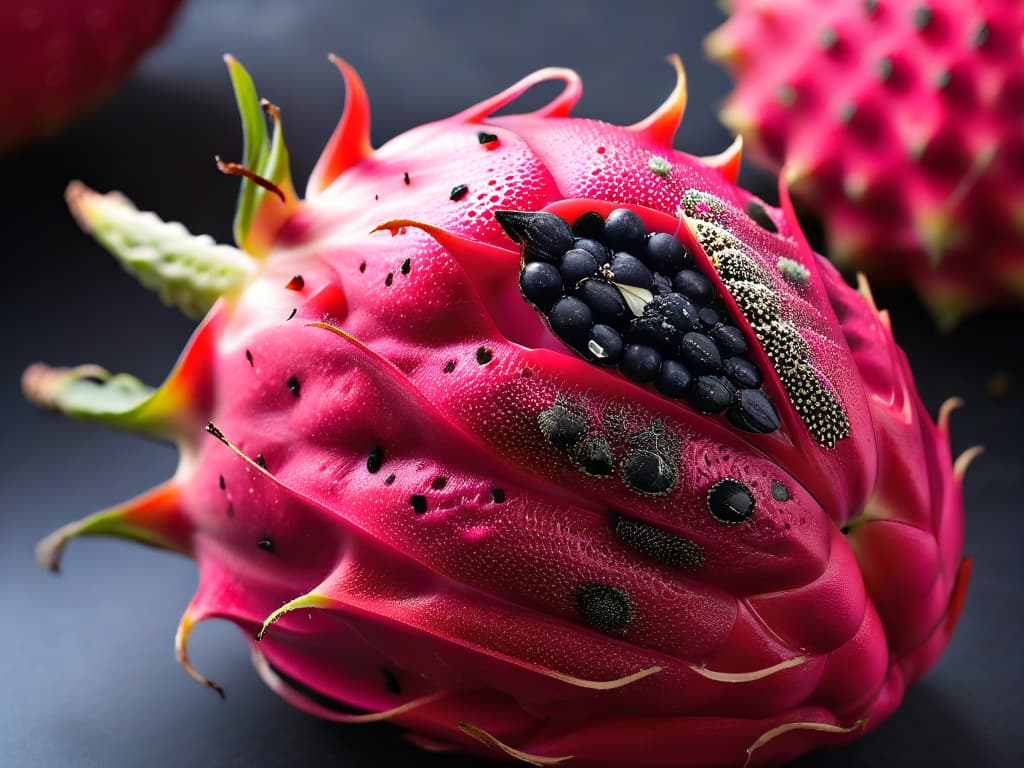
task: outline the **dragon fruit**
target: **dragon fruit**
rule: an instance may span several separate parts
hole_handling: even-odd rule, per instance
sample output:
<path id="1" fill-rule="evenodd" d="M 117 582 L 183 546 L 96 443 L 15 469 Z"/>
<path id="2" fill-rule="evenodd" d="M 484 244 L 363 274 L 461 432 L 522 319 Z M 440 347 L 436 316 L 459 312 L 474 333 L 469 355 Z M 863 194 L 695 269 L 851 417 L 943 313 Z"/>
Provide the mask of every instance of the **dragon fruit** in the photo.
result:
<path id="1" fill-rule="evenodd" d="M 137 498 L 64 527 L 39 544 L 40 562 L 56 570 L 65 543 L 80 535 L 116 535 L 187 554 L 202 578 L 176 633 L 176 654 L 190 676 L 220 691 L 188 661 L 187 640 L 197 621 L 228 618 L 246 633 L 259 675 L 283 698 L 312 714 L 344 723 L 392 720 L 421 746 L 549 765 L 570 759 L 582 766 L 772 766 L 815 747 L 842 744 L 877 726 L 897 708 L 905 688 L 935 664 L 957 621 L 968 578 L 963 542 L 961 478 L 976 450 L 950 461 L 947 401 L 935 425 L 924 410 L 885 313 L 876 309 L 865 282 L 855 292 L 805 243 L 786 195 L 779 211 L 735 186 L 740 146 L 700 159 L 671 149 L 687 96 L 681 63 L 671 96 L 651 116 L 627 128 L 569 116 L 582 84 L 570 69 L 544 69 L 474 107 L 371 148 L 367 96 L 354 70 L 336 58 L 348 89 L 344 113 L 300 200 L 291 181 L 278 108 L 262 101 L 241 65 L 227 58 L 246 133 L 243 161 L 219 166 L 242 177 L 234 248 L 136 210 L 125 198 L 71 184 L 67 196 L 77 219 L 164 300 L 204 318 L 175 370 L 159 390 L 97 367 L 28 369 L 23 386 L 30 399 L 66 413 L 177 442 L 182 456 L 174 478 Z M 548 105 L 527 114 L 493 115 L 545 80 L 565 85 Z"/>
<path id="2" fill-rule="evenodd" d="M 941 328 L 951 329 L 966 315 L 992 304 L 1020 305 L 1024 299 L 1024 91 L 1024 4 L 997 0 L 936 0 L 844 2 L 735 0 L 731 18 L 707 38 L 707 50 L 731 69 L 738 86 L 721 113 L 724 123 L 744 136 L 762 162 L 782 171 L 795 196 L 822 217 L 830 256 L 842 267 L 856 268 L 880 279 L 911 281 Z"/>

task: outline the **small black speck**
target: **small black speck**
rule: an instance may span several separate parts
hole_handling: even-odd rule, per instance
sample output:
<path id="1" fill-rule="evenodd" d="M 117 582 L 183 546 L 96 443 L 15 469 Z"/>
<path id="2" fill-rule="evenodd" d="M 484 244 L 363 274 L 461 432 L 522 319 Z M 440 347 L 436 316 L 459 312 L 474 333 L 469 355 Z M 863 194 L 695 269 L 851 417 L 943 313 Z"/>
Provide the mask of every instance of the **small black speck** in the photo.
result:
<path id="1" fill-rule="evenodd" d="M 300 275 L 297 274 L 292 277 L 285 287 L 290 290 L 299 291 L 303 290 L 304 286 L 304 278 Z"/>
<path id="2" fill-rule="evenodd" d="M 396 694 L 401 693 L 401 686 L 397 678 L 393 672 L 386 668 L 381 668 L 380 672 L 384 681 L 384 687 L 389 693 Z"/>
<path id="3" fill-rule="evenodd" d="M 403 181 L 405 185 L 409 185 L 411 182 L 410 177 L 408 172 L 407 171 L 403 173 Z"/>
<path id="4" fill-rule="evenodd" d="M 457 201 L 463 198 L 468 191 L 468 186 L 464 184 L 460 184 L 454 187 L 453 187 L 450 193 L 450 200 Z"/>
<path id="5" fill-rule="evenodd" d="M 262 453 L 258 453 L 256 459 L 257 464 L 263 469 L 267 469 L 267 466 L 265 458 Z"/>
<path id="6" fill-rule="evenodd" d="M 972 41 L 975 48 L 980 48 L 985 46 L 990 36 L 990 28 L 988 22 L 982 22 L 976 30 Z"/>
<path id="7" fill-rule="evenodd" d="M 444 373 L 448 374 L 453 372 L 456 366 L 455 360 L 448 360 L 445 365 L 443 369 Z"/>
<path id="8" fill-rule="evenodd" d="M 878 4 L 878 0 L 865 0 L 864 4 L 868 14 L 873 15 L 877 10 Z"/>
<path id="9" fill-rule="evenodd" d="M 300 395 L 300 383 L 296 376 L 291 376 L 287 381 L 287 385 L 294 397 L 298 398 Z"/>
<path id="10" fill-rule="evenodd" d="M 361 273 L 365 273 L 366 267 L 366 263 L 364 260 L 359 266 L 359 272 Z"/>
<path id="11" fill-rule="evenodd" d="M 377 201 L 379 200 L 379 194 L 375 194 L 374 198 L 376 202 Z"/>
<path id="12" fill-rule="evenodd" d="M 827 27 L 822 30 L 819 38 L 822 48 L 826 51 L 830 51 L 835 48 L 838 42 L 838 35 L 835 29 L 831 27 Z"/>
<path id="13" fill-rule="evenodd" d="M 393 484 L 396 478 L 396 475 L 392 473 L 387 476 L 384 481 L 386 485 L 390 485 Z"/>
<path id="14" fill-rule="evenodd" d="M 441 490 L 445 488 L 448 482 L 448 478 L 441 476 L 437 476 L 431 483 L 431 488 L 434 490 Z"/>
<path id="15" fill-rule="evenodd" d="M 385 286 L 390 287 L 392 285 L 393 279 L 393 273 L 389 272 L 386 276 L 386 277 L 384 282 Z"/>
<path id="16" fill-rule="evenodd" d="M 254 362 L 252 352 L 248 349 L 245 350 L 246 358 L 251 367 L 254 366 Z"/>
<path id="17" fill-rule="evenodd" d="M 492 499 L 495 504 L 499 504 L 504 503 L 506 496 L 504 489 L 500 488 L 493 488 L 491 491 Z"/>
<path id="18" fill-rule="evenodd" d="M 930 25 L 933 19 L 934 13 L 932 9 L 926 5 L 922 5 L 915 9 L 913 13 L 913 25 L 917 30 L 922 31 Z"/>
<path id="19" fill-rule="evenodd" d="M 401 273 L 405 275 L 409 274 L 411 267 L 411 258 L 406 258 L 402 263 L 400 269 Z"/>
<path id="20" fill-rule="evenodd" d="M 844 536 L 849 534 L 851 527 L 847 525 L 843 526 L 839 529 Z"/>
<path id="21" fill-rule="evenodd" d="M 946 90 L 950 85 L 952 81 L 952 75 L 951 71 L 947 69 L 940 72 L 936 79 L 936 87 L 940 90 Z"/>
<path id="22" fill-rule="evenodd" d="M 291 312 L 286 320 L 289 321 L 294 318 L 297 312 L 297 308 L 292 308 Z"/>
<path id="23" fill-rule="evenodd" d="M 489 348 L 481 347 L 476 352 L 476 360 L 479 365 L 486 365 L 493 359 L 493 353 Z"/>
<path id="24" fill-rule="evenodd" d="M 219 475 L 219 486 L 222 491 L 226 489 L 226 484 L 225 479 L 223 475 Z"/>
<path id="25" fill-rule="evenodd" d="M 480 132 L 477 134 L 478 142 L 482 145 L 488 144 L 499 141 L 497 135 L 485 132 Z"/>
<path id="26" fill-rule="evenodd" d="M 410 496 L 410 503 L 412 506 L 415 514 L 424 514 L 427 510 L 427 501 L 425 496 L 418 494 Z"/>
<path id="27" fill-rule="evenodd" d="M 366 465 L 369 472 L 373 474 L 377 473 L 381 469 L 384 459 L 384 451 L 382 447 L 378 446 L 374 446 L 369 452 Z"/>
<path id="28" fill-rule="evenodd" d="M 269 538 L 265 538 L 257 542 L 257 546 L 261 549 L 269 553 L 273 553 L 275 549 L 274 541 Z"/>

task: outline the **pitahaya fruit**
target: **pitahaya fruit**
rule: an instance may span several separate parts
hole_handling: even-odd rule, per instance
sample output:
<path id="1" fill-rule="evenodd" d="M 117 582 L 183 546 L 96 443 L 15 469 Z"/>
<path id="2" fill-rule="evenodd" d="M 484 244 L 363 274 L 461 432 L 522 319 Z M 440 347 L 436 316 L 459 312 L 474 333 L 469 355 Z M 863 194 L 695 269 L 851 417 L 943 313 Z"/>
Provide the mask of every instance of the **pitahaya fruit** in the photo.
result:
<path id="1" fill-rule="evenodd" d="M 796 197 L 821 216 L 828 239 L 828 254 L 841 266 L 866 271 L 872 278 L 911 281 L 942 329 L 951 329 L 967 314 L 993 304 L 1024 304 L 1024 32 L 1024 4 L 1002 0 L 869 0 L 860 3 L 837 0 L 734 0 L 730 18 L 707 38 L 710 55 L 728 65 L 738 84 L 721 113 L 724 123 L 742 135 L 761 162 L 781 171 Z"/>
<path id="2" fill-rule="evenodd" d="M 880 724 L 898 706 L 905 688 L 935 664 L 957 620 L 965 589 L 961 479 L 974 451 L 950 462 L 947 402 L 934 425 L 917 396 L 906 360 L 865 286 L 854 292 L 805 243 L 784 190 L 781 211 L 735 187 L 739 146 L 703 160 L 671 149 L 687 95 L 681 63 L 674 92 L 650 117 L 628 128 L 568 116 L 582 89 L 574 71 L 543 69 L 475 107 L 371 148 L 367 96 L 354 70 L 335 58 L 348 88 L 344 114 L 300 201 L 291 182 L 278 109 L 269 134 L 250 76 L 228 58 L 245 130 L 244 162 L 221 167 L 243 175 L 233 249 L 137 210 L 124 198 L 72 184 L 67 196 L 78 219 L 163 299 L 204 318 L 174 372 L 159 390 L 94 366 L 28 369 L 23 384 L 31 399 L 71 415 L 177 441 L 182 455 L 176 475 L 154 491 L 60 529 L 39 545 L 40 561 L 55 569 L 65 542 L 78 535 L 117 535 L 194 557 L 202 579 L 176 633 L 177 656 L 193 678 L 218 688 L 188 662 L 187 639 L 196 622 L 225 617 L 246 633 L 259 674 L 284 698 L 314 715 L 346 723 L 392 720 L 421 745 L 548 765 L 570 759 L 580 766 L 725 766 L 777 764 L 810 749 L 849 741 Z M 565 87 L 549 104 L 528 114 L 493 115 L 538 83 L 554 80 Z"/>

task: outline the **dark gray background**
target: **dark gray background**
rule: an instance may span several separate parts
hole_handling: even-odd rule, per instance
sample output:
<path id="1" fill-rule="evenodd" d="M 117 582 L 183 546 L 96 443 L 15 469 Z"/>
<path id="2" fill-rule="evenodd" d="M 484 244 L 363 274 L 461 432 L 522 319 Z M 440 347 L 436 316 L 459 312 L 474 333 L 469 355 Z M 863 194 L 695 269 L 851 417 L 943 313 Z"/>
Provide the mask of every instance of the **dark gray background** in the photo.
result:
<path id="1" fill-rule="evenodd" d="M 368 765 L 481 766 L 471 758 L 427 755 L 404 743 L 392 726 L 344 726 L 321 722 L 288 707 L 262 686 L 250 666 L 243 638 L 226 623 L 203 624 L 193 635 L 192 660 L 229 690 L 226 703 L 190 680 L 172 658 L 175 625 L 197 582 L 189 560 L 118 542 L 87 540 L 71 546 L 60 578 L 40 571 L 31 559 L 34 541 L 62 523 L 133 495 L 171 474 L 176 458 L 170 449 L 35 411 L 20 398 L 19 372 L 37 358 L 56 364 L 94 362 L 159 383 L 186 341 L 193 325 L 138 286 L 76 228 L 62 206 L 65 182 L 79 177 L 100 190 L 121 189 L 143 207 L 228 242 L 237 185 L 214 170 L 213 154 L 238 159 L 241 141 L 231 90 L 219 56 L 229 50 L 249 66 L 261 93 L 281 105 L 299 189 L 343 107 L 342 81 L 324 56 L 334 50 L 359 68 L 371 95 L 375 144 L 426 120 L 441 118 L 507 86 L 535 68 L 554 63 L 577 68 L 587 87 L 576 113 L 626 124 L 642 118 L 666 96 L 674 81 L 663 55 L 682 53 L 690 75 L 690 106 L 676 145 L 700 155 L 720 151 L 730 139 L 713 114 L 730 86 L 725 73 L 704 59 L 700 39 L 722 18 L 711 3 L 419 3 L 190 0 L 164 44 L 148 56 L 118 98 L 54 142 L 0 160 L 0 222 L 5 279 L 1 280 L 3 430 L 0 437 L 3 507 L 0 511 L 0 660 L 0 764 L 17 766 L 208 765 L 215 766 Z M 1024 763 L 1021 633 L 1024 572 L 1019 560 L 1024 368 L 1020 358 L 1022 315 L 1000 310 L 969 321 L 952 337 L 938 337 L 910 292 L 881 290 L 931 413 L 951 393 L 964 396 L 968 406 L 953 419 L 954 452 L 982 441 L 989 448 L 967 477 L 967 549 L 977 561 L 962 623 L 940 664 L 909 693 L 902 709 L 876 733 L 843 750 L 807 756 L 799 768 L 862 766 L 1010 766 Z M 1009 373 L 1014 390 L 999 400 L 986 394 L 986 383 L 997 372 Z M 747 165 L 743 180 L 771 199 L 771 184 Z"/>

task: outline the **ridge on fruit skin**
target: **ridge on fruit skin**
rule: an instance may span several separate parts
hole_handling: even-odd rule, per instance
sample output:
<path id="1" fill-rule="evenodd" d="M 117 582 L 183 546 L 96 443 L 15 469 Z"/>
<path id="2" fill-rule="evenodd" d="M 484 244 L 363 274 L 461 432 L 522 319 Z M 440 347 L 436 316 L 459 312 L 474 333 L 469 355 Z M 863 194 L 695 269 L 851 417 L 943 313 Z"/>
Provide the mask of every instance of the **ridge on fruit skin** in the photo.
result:
<path id="1" fill-rule="evenodd" d="M 977 450 L 950 461 L 948 401 L 935 424 L 923 408 L 885 312 L 877 309 L 864 280 L 855 292 L 804 241 L 785 187 L 777 210 L 735 186 L 742 143 L 703 160 L 671 148 L 686 102 L 686 78 L 675 56 L 676 88 L 651 116 L 627 128 L 569 116 L 583 86 L 570 69 L 543 69 L 482 103 L 372 148 L 367 95 L 352 67 L 333 56 L 348 90 L 341 121 L 300 200 L 291 182 L 279 109 L 259 100 L 247 72 L 227 57 L 246 136 L 241 161 L 217 164 L 242 178 L 233 246 L 218 246 L 134 208 L 121 196 L 72 185 L 67 195 L 77 219 L 164 300 L 205 317 L 168 380 L 158 389 L 96 367 L 30 367 L 23 380 L 26 395 L 44 407 L 177 442 L 182 457 L 176 474 L 156 489 L 58 530 L 38 545 L 39 562 L 55 570 L 67 541 L 82 535 L 116 535 L 185 553 L 199 565 L 200 585 L 180 621 L 175 654 L 191 677 L 224 694 L 190 662 L 187 638 L 201 620 L 227 618 L 249 635 L 256 671 L 277 694 L 311 714 L 348 724 L 389 720 L 424 748 L 463 751 L 536 765 L 765 766 L 856 738 L 893 714 L 906 688 L 935 664 L 957 622 L 970 572 L 963 548 L 962 476 Z M 493 116 L 536 84 L 554 79 L 564 90 L 534 113 Z"/>
<path id="2" fill-rule="evenodd" d="M 737 86 L 720 114 L 724 123 L 743 136 L 758 161 L 780 172 L 795 196 L 823 219 L 830 257 L 843 269 L 865 271 L 872 279 L 912 283 L 942 330 L 953 329 L 963 317 L 995 304 L 1021 306 L 1024 296 L 1024 54 L 1024 4 L 999 0 L 897 0 L 873 2 L 735 0 L 729 7 L 730 18 L 706 39 L 707 51 L 733 73 Z"/>

